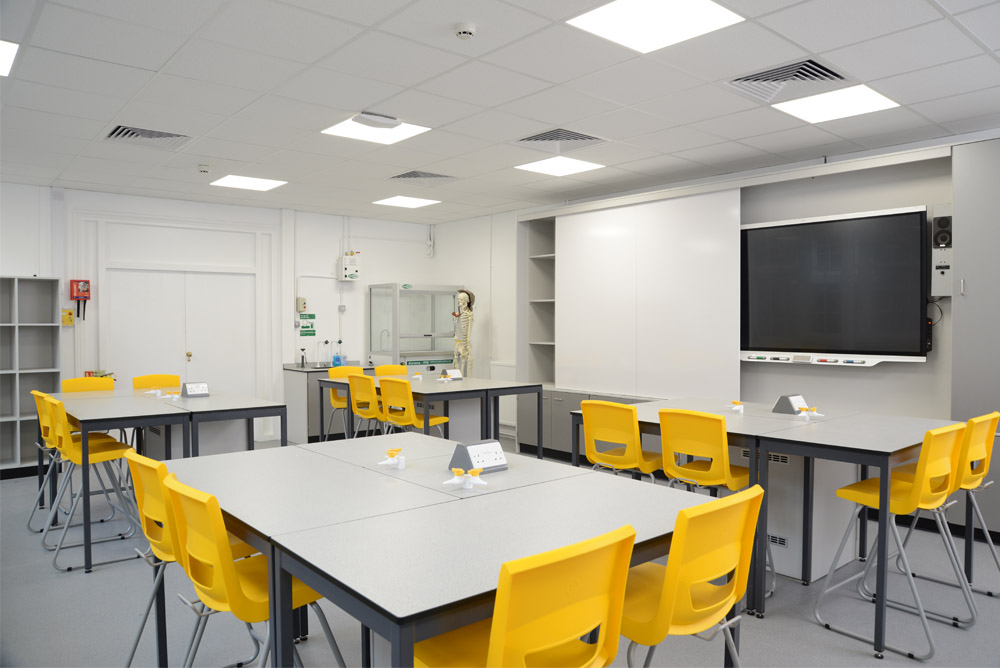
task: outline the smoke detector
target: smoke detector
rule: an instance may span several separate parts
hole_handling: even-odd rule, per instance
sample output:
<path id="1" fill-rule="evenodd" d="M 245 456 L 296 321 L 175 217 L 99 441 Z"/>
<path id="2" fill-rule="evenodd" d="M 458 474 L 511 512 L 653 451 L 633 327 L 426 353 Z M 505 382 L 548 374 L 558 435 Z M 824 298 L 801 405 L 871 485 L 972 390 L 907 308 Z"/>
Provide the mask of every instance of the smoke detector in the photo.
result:
<path id="1" fill-rule="evenodd" d="M 355 115 L 352 119 L 353 122 L 370 127 L 380 129 L 393 129 L 402 123 L 397 118 L 372 112 L 363 111 Z"/>
<path id="2" fill-rule="evenodd" d="M 475 23 L 462 22 L 464 23 L 459 23 L 454 26 L 455 34 L 456 37 L 462 40 L 468 40 L 476 36 L 477 30 Z"/>

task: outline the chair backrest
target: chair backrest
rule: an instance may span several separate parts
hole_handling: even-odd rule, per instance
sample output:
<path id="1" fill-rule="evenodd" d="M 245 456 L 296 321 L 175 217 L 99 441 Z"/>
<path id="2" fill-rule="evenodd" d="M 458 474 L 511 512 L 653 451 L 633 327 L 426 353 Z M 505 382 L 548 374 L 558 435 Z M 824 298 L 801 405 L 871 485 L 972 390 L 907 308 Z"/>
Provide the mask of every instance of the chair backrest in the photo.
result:
<path id="1" fill-rule="evenodd" d="M 618 650 L 625 588 L 635 535 L 633 527 L 626 525 L 611 532 L 571 545 L 504 563 L 500 570 L 486 666 L 558 665 L 559 648 L 571 643 L 589 649 L 578 665 L 603 666 L 614 660 Z M 599 627 L 599 638 L 595 645 L 583 645 L 578 638 Z"/>
<path id="2" fill-rule="evenodd" d="M 604 464 L 618 468 L 638 468 L 641 443 L 636 406 L 597 400 L 584 400 L 581 404 L 585 441 L 585 455 L 590 462 Z M 601 441 L 624 446 L 625 450 L 622 455 L 612 455 L 598 451 L 596 441 Z"/>
<path id="3" fill-rule="evenodd" d="M 933 509 L 939 507 L 954 489 L 956 450 L 960 449 L 966 428 L 965 424 L 959 423 L 927 431 L 920 449 L 912 486 L 905 497 L 899 497 L 890 509 L 893 514 L 909 514 L 919 509 Z"/>
<path id="4" fill-rule="evenodd" d="M 764 491 L 758 484 L 740 492 L 680 511 L 677 516 L 664 575 L 661 603 L 654 624 L 664 634 L 687 635 L 701 632 L 721 621 L 732 607 L 743 598 L 747 586 L 754 535 Z"/>
<path id="5" fill-rule="evenodd" d="M 331 367 L 328 371 L 328 378 L 332 379 L 347 377 L 351 375 L 364 375 L 363 367 L 355 366 L 341 366 L 339 367 Z M 335 388 L 331 388 L 330 395 L 331 406 L 334 408 L 346 408 L 346 396 L 342 395 Z"/>
<path id="6" fill-rule="evenodd" d="M 703 486 L 729 485 L 732 479 L 725 416 L 696 411 L 675 409 L 661 409 L 659 414 L 664 470 L 668 477 L 691 480 Z M 680 468 L 680 456 L 691 456 L 711 461 L 707 467 Z"/>
<path id="7" fill-rule="evenodd" d="M 175 546 L 177 529 L 170 499 L 163 482 L 169 474 L 166 465 L 162 462 L 145 457 L 130 449 L 125 454 L 131 473 L 142 529 L 149 542 L 154 555 L 163 562 L 177 561 Z"/>
<path id="8" fill-rule="evenodd" d="M 153 389 L 169 387 L 176 387 L 180 385 L 180 376 L 172 374 L 151 374 L 147 375 L 137 376 L 132 378 L 133 389 Z"/>
<path id="9" fill-rule="evenodd" d="M 57 448 L 63 457 L 71 461 L 79 461 L 81 454 L 79 444 L 74 441 L 72 427 L 66 414 L 63 402 L 47 395 L 45 401 L 48 407 L 50 434 L 53 446 Z"/>
<path id="10" fill-rule="evenodd" d="M 402 364 L 387 364 L 385 365 L 379 365 L 374 368 L 375 376 L 394 375 L 406 375 L 407 373 L 406 366 Z"/>
<path id="11" fill-rule="evenodd" d="M 411 384 L 408 379 L 402 379 L 385 377 L 380 379 L 379 384 L 381 391 L 383 413 L 387 421 L 402 427 L 415 425 L 415 409 Z"/>
<path id="12" fill-rule="evenodd" d="M 963 441 L 956 462 L 955 489 L 974 489 L 979 486 L 989 471 L 992 452 L 1000 417 L 1000 412 L 995 411 L 988 414 L 970 419 L 967 423 Z"/>
<path id="13" fill-rule="evenodd" d="M 32 390 L 31 394 L 34 400 L 39 422 L 39 428 L 43 439 L 44 445 L 50 448 L 55 448 L 55 435 L 52 429 L 50 411 L 46 399 L 49 395 L 37 390 Z"/>
<path id="14" fill-rule="evenodd" d="M 374 378 L 366 375 L 348 375 L 351 398 L 351 409 L 354 414 L 365 419 L 382 419 L 383 415 L 380 408 Z"/>
<path id="15" fill-rule="evenodd" d="M 162 481 L 168 492 L 172 506 L 177 530 L 177 561 L 182 564 L 201 601 L 214 610 L 231 611 L 239 618 L 244 618 L 249 607 L 253 605 L 246 597 L 240 585 L 228 536 L 221 510 L 216 497 L 183 484 L 171 473 Z"/>
<path id="16" fill-rule="evenodd" d="M 61 388 L 63 392 L 111 391 L 115 389 L 113 377 L 107 376 L 102 377 L 81 377 L 61 380 Z"/>

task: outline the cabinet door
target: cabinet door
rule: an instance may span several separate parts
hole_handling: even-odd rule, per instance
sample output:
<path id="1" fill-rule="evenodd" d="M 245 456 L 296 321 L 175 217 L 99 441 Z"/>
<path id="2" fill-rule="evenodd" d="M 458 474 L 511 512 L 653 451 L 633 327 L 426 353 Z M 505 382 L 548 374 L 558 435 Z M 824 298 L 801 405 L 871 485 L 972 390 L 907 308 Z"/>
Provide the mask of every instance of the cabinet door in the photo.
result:
<path id="1" fill-rule="evenodd" d="M 571 449 L 572 428 L 571 412 L 580 409 L 582 400 L 588 399 L 589 395 L 581 393 L 552 391 L 551 443 L 546 447 L 556 450 L 569 453 Z"/>
<path id="2" fill-rule="evenodd" d="M 537 400 L 535 394 L 522 394 L 517 396 L 517 436 L 519 443 L 528 446 L 537 446 L 537 435 L 538 429 L 537 424 Z M 551 447 L 552 413 L 552 392 L 548 390 L 542 391 L 543 447 Z"/>

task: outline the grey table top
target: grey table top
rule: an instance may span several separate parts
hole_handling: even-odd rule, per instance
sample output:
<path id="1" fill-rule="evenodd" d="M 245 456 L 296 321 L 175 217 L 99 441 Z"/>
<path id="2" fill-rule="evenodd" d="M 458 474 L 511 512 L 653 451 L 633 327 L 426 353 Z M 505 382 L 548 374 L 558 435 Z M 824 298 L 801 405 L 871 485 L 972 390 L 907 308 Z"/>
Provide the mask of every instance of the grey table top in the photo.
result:
<path id="1" fill-rule="evenodd" d="M 110 415 L 94 417 L 112 417 L 111 413 L 115 413 L 114 417 L 119 417 L 118 411 L 136 410 L 135 416 L 169 413 L 170 409 L 191 412 L 204 412 L 279 407 L 285 405 L 279 403 L 248 396 L 214 392 L 207 397 L 182 397 L 178 394 L 168 395 L 167 392 L 179 392 L 179 386 L 169 388 L 160 388 L 161 396 L 157 396 L 154 391 L 144 390 L 118 389 L 110 391 L 52 393 L 51 396 L 64 402 L 69 412 L 78 419 L 82 419 L 75 411 L 82 411 L 83 402 L 95 404 L 87 414 L 107 409 Z M 161 406 L 166 408 L 157 412 L 146 404 Z"/>
<path id="2" fill-rule="evenodd" d="M 792 441 L 802 443 L 878 453 L 893 453 L 922 443 L 926 431 L 953 424 L 953 421 L 926 418 L 860 413 L 826 421 L 814 421 L 767 434 L 767 439 Z"/>
<path id="3" fill-rule="evenodd" d="M 172 414 L 184 414 L 188 412 L 170 403 L 153 401 L 143 396 L 135 396 L 130 392 L 127 394 L 102 397 L 77 397 L 78 394 L 96 394 L 94 393 L 61 393 L 50 395 L 64 402 L 67 413 L 79 421 L 123 419 Z"/>
<path id="4" fill-rule="evenodd" d="M 262 449 L 170 461 L 168 467 L 180 481 L 217 497 L 223 510 L 265 536 L 350 521 L 455 500 L 452 496 L 409 483 L 298 447 Z"/>
<path id="5" fill-rule="evenodd" d="M 284 406 L 284 404 L 248 396 L 213 392 L 207 397 L 180 397 L 176 399 L 157 399 L 161 401 L 169 402 L 179 408 L 193 412 L 207 412 L 264 408 L 274 408 Z"/>
<path id="6" fill-rule="evenodd" d="M 442 504 L 345 523 L 273 536 L 276 543 L 400 619 L 491 592 L 496 588 L 501 563 L 569 544 L 630 524 L 637 530 L 637 543 L 671 534 L 678 510 L 706 502 L 706 496 L 615 477 L 608 473 L 586 472 L 580 475 Z"/>
<path id="7" fill-rule="evenodd" d="M 410 376 L 384 376 L 382 377 L 405 379 L 410 380 L 413 393 L 424 395 L 443 394 L 454 392 L 475 392 L 540 386 L 540 383 L 535 383 L 476 378 L 465 378 L 461 380 L 442 381 L 434 374 L 424 374 L 417 378 Z M 318 380 L 321 386 L 331 386 L 346 387 L 348 383 L 348 378 L 339 378 L 333 379 L 326 378 Z M 375 377 L 377 385 L 381 377 Z"/>
<path id="8" fill-rule="evenodd" d="M 408 462 L 427 457 L 437 457 L 452 454 L 458 442 L 414 432 L 401 433 L 353 439 L 343 439 L 299 445 L 295 446 L 362 467 L 366 467 L 385 459 L 387 449 L 402 448 Z"/>

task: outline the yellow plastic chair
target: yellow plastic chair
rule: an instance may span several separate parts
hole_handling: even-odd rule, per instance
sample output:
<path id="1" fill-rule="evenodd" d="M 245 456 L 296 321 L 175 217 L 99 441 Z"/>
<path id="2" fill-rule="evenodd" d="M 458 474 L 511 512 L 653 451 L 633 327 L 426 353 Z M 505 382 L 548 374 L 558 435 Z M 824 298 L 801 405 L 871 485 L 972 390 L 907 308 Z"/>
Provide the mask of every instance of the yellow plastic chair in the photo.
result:
<path id="1" fill-rule="evenodd" d="M 352 437 L 356 437 L 364 421 L 375 421 L 378 429 L 382 432 L 385 419 L 384 410 L 381 405 L 375 383 L 374 378 L 363 374 L 353 374 L 348 376 L 351 400 L 351 409 L 357 422 Z"/>
<path id="2" fill-rule="evenodd" d="M 407 371 L 406 366 L 402 364 L 387 364 L 383 365 L 379 365 L 374 368 L 374 372 L 375 376 L 398 375 L 406 375 Z"/>
<path id="3" fill-rule="evenodd" d="M 212 612 L 229 611 L 248 626 L 252 635 L 256 633 L 248 625 L 269 620 L 268 568 L 267 557 L 261 554 L 237 560 L 232 550 L 229 535 L 216 497 L 180 483 L 172 473 L 162 480 L 171 502 L 177 531 L 176 553 L 202 604 L 200 608 L 191 602 L 187 603 L 199 618 L 184 662 L 185 666 L 192 666 L 206 624 Z M 299 580 L 292 577 L 292 608 L 310 605 L 320 621 L 338 666 L 345 667 L 344 660 L 324 614 L 316 602 L 321 596 Z M 255 637 L 265 648 L 258 665 L 264 667 L 270 648 L 270 626 L 264 638 Z"/>
<path id="4" fill-rule="evenodd" d="M 113 391 L 115 388 L 114 379 L 110 376 L 102 377 L 80 377 L 61 380 L 61 386 L 62 392 L 79 392 L 102 391 Z"/>
<path id="5" fill-rule="evenodd" d="M 414 648 L 415 666 L 452 666 L 607 666 L 615 659 L 618 649 L 625 584 L 635 536 L 633 527 L 626 525 L 608 533 L 571 545 L 504 563 L 500 571 L 493 617 L 417 643 Z M 595 644 L 584 643 L 579 639 L 596 628 L 600 634 Z"/>
<path id="6" fill-rule="evenodd" d="M 153 558 L 136 548 L 136 552 L 154 569 L 154 583 L 136 635 L 125 663 L 126 667 L 131 665 L 158 590 L 161 585 L 167 564 L 177 561 L 177 529 L 169 494 L 163 482 L 168 475 L 167 465 L 139 454 L 132 449 L 125 453 L 132 476 L 141 529 L 149 542 Z M 245 558 L 256 553 L 254 548 L 233 535 L 229 534 L 230 546 L 235 559 Z M 239 663 L 246 665 L 258 658 L 259 645 L 254 637 L 255 649 L 254 656 Z"/>
<path id="7" fill-rule="evenodd" d="M 935 510 L 940 508 L 953 488 L 955 451 L 960 447 L 967 425 L 957 424 L 928 431 L 922 444 L 912 480 L 904 480 L 896 476 L 890 478 L 888 522 L 898 553 L 898 557 L 915 603 L 912 609 L 919 617 L 929 645 L 928 652 L 922 655 L 886 644 L 886 649 L 920 660 L 930 659 L 936 651 L 928 620 L 928 615 L 922 604 L 895 520 L 896 515 L 913 513 L 918 509 Z M 865 569 L 834 584 L 834 575 L 842 554 L 853 532 L 857 514 L 853 513 L 833 561 L 825 583 L 815 603 L 814 616 L 819 623 L 828 629 L 872 644 L 872 639 L 833 625 L 825 621 L 820 614 L 820 607 L 830 592 L 853 581 L 864 579 L 877 558 L 876 544 L 871 548 Z M 861 520 L 865 522 L 866 508 L 879 509 L 880 478 L 874 477 L 837 489 L 836 496 L 858 504 Z M 972 616 L 976 616 L 975 605 L 958 561 L 955 548 L 942 513 L 935 511 L 934 516 L 948 556 Z M 888 607 L 907 609 L 911 607 L 886 600 Z"/>
<path id="8" fill-rule="evenodd" d="M 171 374 L 151 374 L 132 377 L 133 390 L 145 389 L 156 389 L 170 387 L 176 387 L 180 385 L 180 376 Z"/>
<path id="9" fill-rule="evenodd" d="M 82 436 L 73 433 L 63 403 L 48 395 L 45 399 L 49 412 L 50 432 L 53 436 L 62 461 L 68 465 L 50 510 L 42 536 L 42 544 L 47 549 L 54 550 L 53 565 L 59 571 L 70 571 L 73 567 L 59 567 L 58 559 L 62 549 L 81 546 L 82 542 L 66 545 L 65 540 L 83 491 L 83 485 L 72 497 L 69 514 L 65 521 L 57 543 L 52 547 L 45 541 L 55 523 L 56 515 L 76 468 L 82 466 Z M 105 490 L 105 496 L 110 506 L 123 513 L 128 523 L 128 529 L 124 532 L 90 541 L 96 543 L 127 538 L 135 533 L 137 525 L 111 464 L 122 459 L 129 446 L 103 434 L 88 434 L 89 462 L 103 489 L 104 486 L 96 465 L 103 464 L 118 500 L 118 505 L 114 504 Z M 101 563 L 110 563 L 124 559 L 115 559 Z"/>
<path id="10" fill-rule="evenodd" d="M 379 382 L 385 419 L 388 424 L 404 429 L 410 426 L 419 431 L 424 431 L 424 420 L 423 415 L 416 412 L 413 399 L 411 383 L 406 379 L 383 377 Z M 430 415 L 428 418 L 429 426 L 438 428 L 443 439 L 444 435 L 443 425 L 449 421 L 448 416 Z"/>
<path id="11" fill-rule="evenodd" d="M 330 388 L 329 392 L 330 396 L 331 412 L 324 434 L 324 440 L 328 440 L 330 435 L 334 414 L 339 410 L 343 411 L 342 416 L 345 439 L 347 436 L 347 411 L 349 407 L 346 395 L 342 395 L 339 391 L 334 388 Z M 343 378 L 353 375 L 364 375 L 363 367 L 355 366 L 343 366 L 339 367 L 333 367 L 328 370 L 328 377 L 331 379 Z"/>
<path id="12" fill-rule="evenodd" d="M 693 635 L 709 641 L 721 630 L 736 666 L 740 665 L 730 628 L 740 621 L 739 615 L 727 620 L 726 615 L 744 598 L 748 580 L 755 530 L 764 491 L 758 484 L 741 492 L 680 511 L 676 521 L 666 566 L 650 562 L 633 567 L 629 573 L 623 613 L 622 634 L 631 641 L 626 655 L 628 667 L 634 666 L 634 655 L 639 644 L 649 647 L 644 666 L 649 667 L 655 647 L 669 636 Z M 700 635 L 710 629 L 710 635 Z"/>
<path id="13" fill-rule="evenodd" d="M 718 487 L 724 486 L 731 491 L 743 490 L 749 483 L 749 468 L 730 464 L 726 424 L 724 416 L 696 411 L 675 409 L 661 409 L 659 415 L 664 472 L 671 481 L 679 481 L 690 486 L 710 488 L 713 496 L 717 495 Z M 695 458 L 682 463 L 686 458 Z"/>
<path id="14" fill-rule="evenodd" d="M 650 475 L 651 481 L 655 482 L 653 472 L 663 467 L 661 454 L 642 450 L 637 414 L 635 406 L 598 400 L 586 400 L 581 402 L 585 442 L 585 454 L 595 470 L 600 467 L 610 469 L 616 473 L 620 471 L 637 471 Z M 618 445 L 600 452 L 597 448 L 597 440 Z"/>

